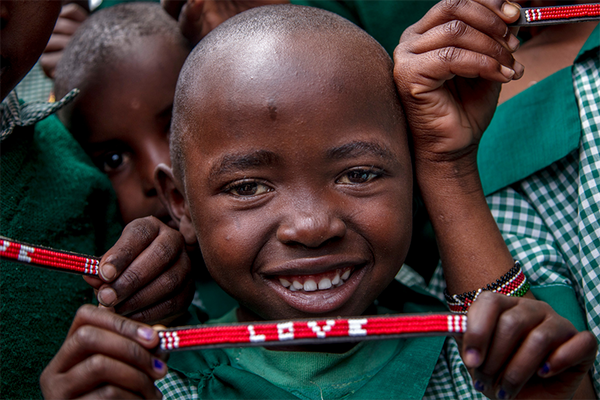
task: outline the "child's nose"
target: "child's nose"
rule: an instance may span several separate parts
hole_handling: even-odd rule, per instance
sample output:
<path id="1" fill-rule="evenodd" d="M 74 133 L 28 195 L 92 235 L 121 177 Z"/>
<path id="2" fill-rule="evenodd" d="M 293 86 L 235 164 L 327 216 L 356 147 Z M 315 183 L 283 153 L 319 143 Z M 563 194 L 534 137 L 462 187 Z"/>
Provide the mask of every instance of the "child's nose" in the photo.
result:
<path id="1" fill-rule="evenodd" d="M 346 225 L 341 219 L 326 213 L 304 213 L 297 213 L 288 220 L 280 225 L 277 231 L 277 239 L 281 242 L 288 245 L 301 245 L 307 247 L 316 248 L 321 246 L 328 242 L 342 238 L 346 232 Z"/>

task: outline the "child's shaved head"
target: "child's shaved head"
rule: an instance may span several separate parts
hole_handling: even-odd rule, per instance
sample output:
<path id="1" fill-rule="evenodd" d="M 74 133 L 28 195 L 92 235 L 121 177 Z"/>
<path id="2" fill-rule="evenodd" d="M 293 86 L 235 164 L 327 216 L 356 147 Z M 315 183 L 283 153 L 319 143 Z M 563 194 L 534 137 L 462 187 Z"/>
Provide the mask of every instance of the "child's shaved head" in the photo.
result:
<path id="1" fill-rule="evenodd" d="M 165 12 L 159 4 L 142 2 L 136 3 L 122 4 L 105 9 L 91 15 L 77 31 L 69 43 L 56 69 L 55 76 L 55 95 L 59 99 L 74 88 L 83 88 L 87 82 L 93 80 L 93 74 L 103 67 L 110 66 L 121 60 L 126 60 L 130 50 L 130 46 L 138 44 L 140 38 L 159 36 L 175 44 L 188 48 L 189 44 L 181 34 L 176 22 Z"/>
<path id="2" fill-rule="evenodd" d="M 374 91 L 389 97 L 389 104 L 401 123 L 403 119 L 391 73 L 393 67 L 391 59 L 381 45 L 363 30 L 340 16 L 320 9 L 289 5 L 275 5 L 255 8 L 240 14 L 224 22 L 201 41 L 188 58 L 181 72 L 176 93 L 171 141 L 171 155 L 175 175 L 182 179 L 184 171 L 181 156 L 184 152 L 188 132 L 202 133 L 202 126 L 188 127 L 188 116 L 200 112 L 203 103 L 210 103 L 217 97 L 230 96 L 233 102 L 236 93 L 252 90 L 253 85 L 272 87 L 275 94 L 289 80 L 299 80 L 310 86 L 315 85 L 328 86 L 340 92 L 346 90 L 344 81 L 357 79 L 370 81 Z M 273 118 L 277 118 L 277 96 L 265 99 L 265 107 Z"/>
<path id="3" fill-rule="evenodd" d="M 200 42 L 182 69 L 175 96 L 171 142 L 172 169 L 159 166 L 156 177 L 171 214 L 189 243 L 198 240 L 207 268 L 217 283 L 241 304 L 242 319 L 279 319 L 310 316 L 361 315 L 393 279 L 406 256 L 412 230 L 412 168 L 403 114 L 392 77 L 392 63 L 384 49 L 370 36 L 346 20 L 323 10 L 287 5 L 254 8 L 226 21 Z"/>

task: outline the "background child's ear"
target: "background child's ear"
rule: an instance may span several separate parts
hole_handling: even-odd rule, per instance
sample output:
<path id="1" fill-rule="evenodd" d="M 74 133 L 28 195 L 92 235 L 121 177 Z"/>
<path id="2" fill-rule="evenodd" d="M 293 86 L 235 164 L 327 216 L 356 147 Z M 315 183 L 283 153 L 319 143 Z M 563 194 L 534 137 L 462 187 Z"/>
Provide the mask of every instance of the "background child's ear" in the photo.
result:
<path id="1" fill-rule="evenodd" d="M 170 213 L 171 217 L 176 224 L 181 234 L 183 235 L 187 245 L 193 246 L 197 245 L 197 241 L 194 228 L 192 224 L 184 194 L 178 188 L 172 169 L 166 165 L 161 163 L 156 168 L 154 176 L 155 184 L 160 200 Z"/>

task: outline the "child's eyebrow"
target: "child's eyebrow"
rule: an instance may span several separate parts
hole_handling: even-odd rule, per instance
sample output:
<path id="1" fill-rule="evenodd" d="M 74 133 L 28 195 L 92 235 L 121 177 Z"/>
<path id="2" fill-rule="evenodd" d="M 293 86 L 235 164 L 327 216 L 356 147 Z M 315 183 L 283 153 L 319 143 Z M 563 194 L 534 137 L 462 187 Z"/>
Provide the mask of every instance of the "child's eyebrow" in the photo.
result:
<path id="1" fill-rule="evenodd" d="M 393 162 L 398 161 L 391 151 L 384 146 L 374 142 L 356 141 L 333 148 L 327 151 L 327 159 L 341 159 L 354 158 L 362 155 L 369 154 L 376 155 L 389 161 Z"/>
<path id="2" fill-rule="evenodd" d="M 280 157 L 271 151 L 259 150 L 250 153 L 240 154 L 227 154 L 217 161 L 210 170 L 209 179 L 213 180 L 222 174 L 238 171 L 253 167 L 266 166 L 270 166 L 280 162 Z"/>

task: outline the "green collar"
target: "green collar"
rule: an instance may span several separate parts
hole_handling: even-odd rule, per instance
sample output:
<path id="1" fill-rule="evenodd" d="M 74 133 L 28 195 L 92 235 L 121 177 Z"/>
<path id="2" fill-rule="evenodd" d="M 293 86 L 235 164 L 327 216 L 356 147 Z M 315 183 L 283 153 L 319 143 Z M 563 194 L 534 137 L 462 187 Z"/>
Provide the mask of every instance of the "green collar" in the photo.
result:
<path id="1" fill-rule="evenodd" d="M 559 71 L 512 98 L 498 107 L 494 116 L 480 143 L 478 154 L 478 162 L 481 180 L 486 195 L 520 180 L 544 168 L 578 148 L 581 134 L 581 126 L 578 107 L 573 87 L 572 66 Z M 578 61 L 590 56 L 589 51 L 597 51 L 600 40 L 600 25 L 592 33 L 580 51 L 576 59 Z"/>

